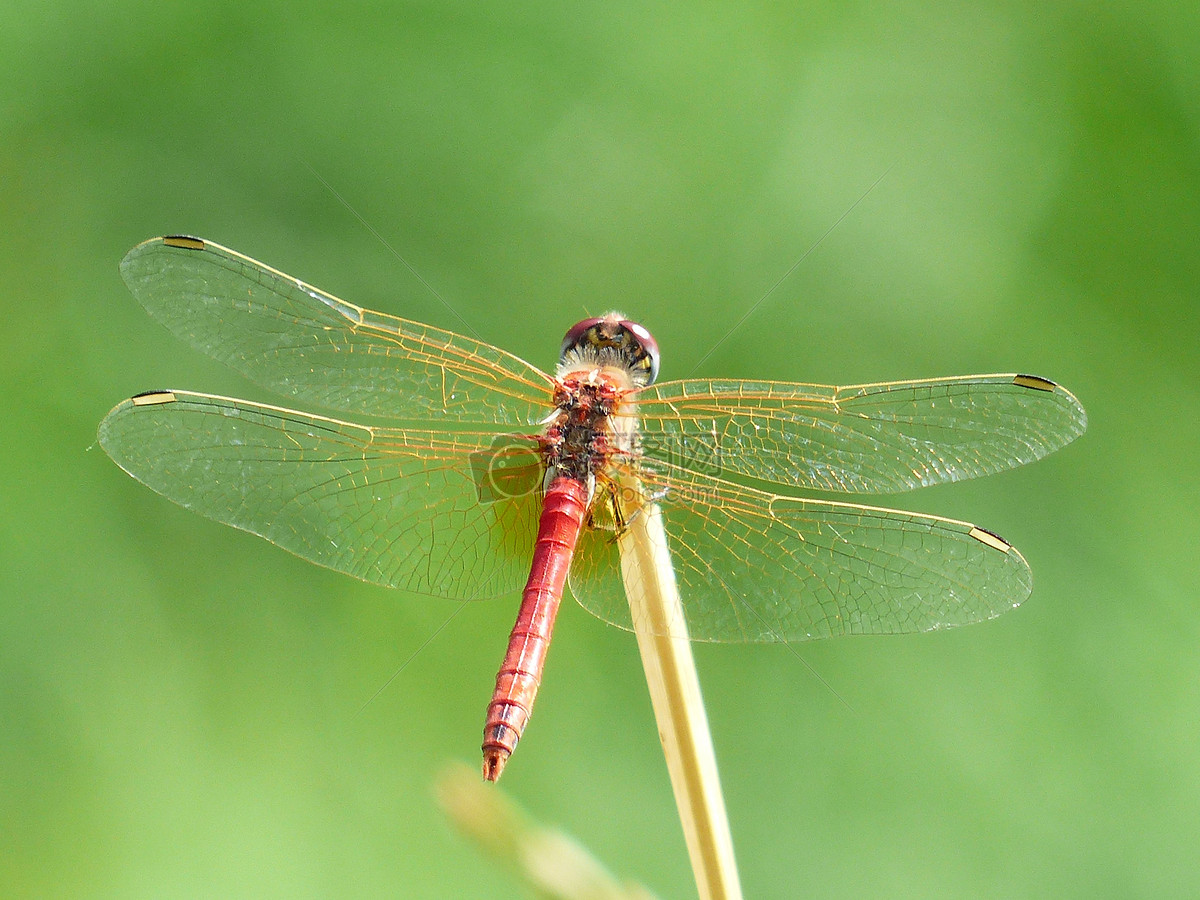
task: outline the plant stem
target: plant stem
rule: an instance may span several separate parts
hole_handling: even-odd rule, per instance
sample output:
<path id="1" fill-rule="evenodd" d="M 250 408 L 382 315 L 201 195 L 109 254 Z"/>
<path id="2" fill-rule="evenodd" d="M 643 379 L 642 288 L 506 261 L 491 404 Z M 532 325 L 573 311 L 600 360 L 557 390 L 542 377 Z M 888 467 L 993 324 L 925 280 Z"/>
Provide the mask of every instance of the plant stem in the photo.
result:
<path id="1" fill-rule="evenodd" d="M 701 900 L 739 900 L 742 896 L 711 737 L 659 506 L 649 503 L 633 511 L 619 540 L 622 574 L 661 740 L 699 894 Z M 634 477 L 628 476 L 622 487 L 626 496 L 644 496 Z"/>

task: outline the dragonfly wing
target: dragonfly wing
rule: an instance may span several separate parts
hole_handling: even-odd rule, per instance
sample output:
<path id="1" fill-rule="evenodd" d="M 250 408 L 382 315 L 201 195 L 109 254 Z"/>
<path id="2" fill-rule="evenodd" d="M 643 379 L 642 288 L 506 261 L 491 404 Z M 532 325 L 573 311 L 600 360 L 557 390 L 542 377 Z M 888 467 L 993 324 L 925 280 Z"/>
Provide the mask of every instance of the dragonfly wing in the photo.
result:
<path id="1" fill-rule="evenodd" d="M 482 342 L 433 327 L 357 307 L 218 244 L 192 238 L 168 237 L 152 239 L 132 249 L 121 263 L 122 274 L 131 291 L 149 313 L 185 341 L 273 391 L 342 413 L 407 419 L 436 417 L 440 420 L 519 427 L 538 421 L 550 409 L 551 380 L 544 373 L 514 356 Z"/>
<path id="2" fill-rule="evenodd" d="M 656 473 L 642 472 L 643 488 L 659 501 L 690 637 L 699 641 L 738 642 L 796 641 L 837 635 L 919 632 L 986 620 L 1020 604 L 1031 593 L 1031 573 L 1020 553 L 994 534 L 966 523 L 932 516 L 852 504 L 778 496 L 662 465 Z M 597 528 L 583 534 L 571 575 L 571 588 L 578 601 L 597 617 L 628 630 L 632 628 L 613 531 Z"/>
<path id="3" fill-rule="evenodd" d="M 483 599 L 519 590 L 526 576 L 540 508 L 540 462 L 529 445 L 511 454 L 536 469 L 526 483 L 532 489 L 490 495 L 479 487 L 499 452 L 518 449 L 516 438 L 497 438 L 485 433 L 449 433 L 364 426 L 253 403 L 195 393 L 159 392 L 134 397 L 116 406 L 100 424 L 99 443 L 122 468 L 160 494 L 205 516 L 261 536 L 305 559 L 373 583 L 457 599 Z"/>
<path id="4" fill-rule="evenodd" d="M 799 488 L 833 492 L 890 493 L 995 473 L 1037 460 L 1080 436 L 1086 428 L 1086 414 L 1076 398 L 1064 388 L 1040 377 L 1010 374 L 960 377 L 839 387 L 787 383 L 695 380 L 669 382 L 640 391 L 635 402 L 646 456 L 724 476 L 730 473 Z"/>

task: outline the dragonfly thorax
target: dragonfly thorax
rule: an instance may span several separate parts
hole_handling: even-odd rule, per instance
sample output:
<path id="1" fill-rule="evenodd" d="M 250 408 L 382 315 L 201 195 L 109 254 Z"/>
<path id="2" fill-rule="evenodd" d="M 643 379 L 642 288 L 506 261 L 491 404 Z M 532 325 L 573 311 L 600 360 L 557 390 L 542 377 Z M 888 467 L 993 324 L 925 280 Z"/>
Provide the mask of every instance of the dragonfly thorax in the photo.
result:
<path id="1" fill-rule="evenodd" d="M 556 412 L 547 425 L 544 443 L 547 476 L 564 475 L 590 485 L 596 473 L 604 467 L 613 450 L 612 433 L 612 418 L 625 390 L 602 375 L 601 371 L 593 369 L 589 372 L 567 376 L 559 381 L 555 393 Z"/>

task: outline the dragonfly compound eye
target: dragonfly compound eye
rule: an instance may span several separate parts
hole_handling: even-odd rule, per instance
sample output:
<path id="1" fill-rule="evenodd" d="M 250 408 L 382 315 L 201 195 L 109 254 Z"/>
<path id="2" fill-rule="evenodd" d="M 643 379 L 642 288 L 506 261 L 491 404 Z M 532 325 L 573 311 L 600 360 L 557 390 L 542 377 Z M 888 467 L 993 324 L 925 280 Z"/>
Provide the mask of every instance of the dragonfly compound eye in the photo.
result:
<path id="1" fill-rule="evenodd" d="M 627 320 L 622 320 L 620 324 L 635 340 L 641 351 L 637 356 L 637 364 L 646 374 L 646 385 L 653 384 L 657 378 L 660 362 L 660 354 L 657 342 L 649 330 L 640 324 Z"/>
<path id="2" fill-rule="evenodd" d="M 560 358 L 566 355 L 568 351 L 576 348 L 582 344 L 591 343 L 585 336 L 604 320 L 598 317 L 593 317 L 582 320 L 569 329 L 563 339 L 560 351 Z"/>

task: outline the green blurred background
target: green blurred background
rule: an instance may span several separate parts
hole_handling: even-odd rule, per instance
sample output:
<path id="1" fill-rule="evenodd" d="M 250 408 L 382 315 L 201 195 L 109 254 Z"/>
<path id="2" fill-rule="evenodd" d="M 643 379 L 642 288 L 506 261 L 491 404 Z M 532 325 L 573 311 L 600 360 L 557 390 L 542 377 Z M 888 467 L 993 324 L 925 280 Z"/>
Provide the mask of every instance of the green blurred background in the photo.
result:
<path id="1" fill-rule="evenodd" d="M 652 328 L 664 352 L 663 378 L 683 377 L 724 337 L 697 374 L 843 383 L 994 371 L 1031 371 L 1067 384 L 1090 411 L 1088 435 L 1027 470 L 881 501 L 979 522 L 1009 537 L 1032 562 L 1037 588 L 1025 607 L 988 624 L 934 635 L 833 640 L 797 648 L 848 706 L 782 646 L 697 648 L 746 897 L 1192 897 L 1200 895 L 1200 608 L 1196 605 L 1200 426 L 1200 5 L 1182 4 L 572 4 L 123 2 L 50 4 L 9 1 L 0 12 L 0 278 L 4 425 L 0 426 L 0 889 L 3 897 L 475 897 L 524 889 L 445 824 L 430 789 L 446 760 L 476 762 L 482 716 L 516 602 L 469 606 L 359 715 L 358 710 L 447 618 L 454 605 L 364 586 L 176 508 L 122 474 L 92 442 L 103 413 L 132 392 L 169 386 L 273 400 L 174 339 L 145 315 L 116 274 L 122 253 L 148 236 L 187 231 L 224 243 L 357 303 L 480 336 L 547 368 L 569 324 L 614 305 Z M 694 893 L 634 640 L 565 604 L 534 723 L 501 784 L 539 820 L 563 826 L 617 872 L 672 898 Z M 851 212 L 759 307 L 764 293 L 853 206 Z M 399 254 L 435 288 L 445 305 L 405 269 Z"/>

